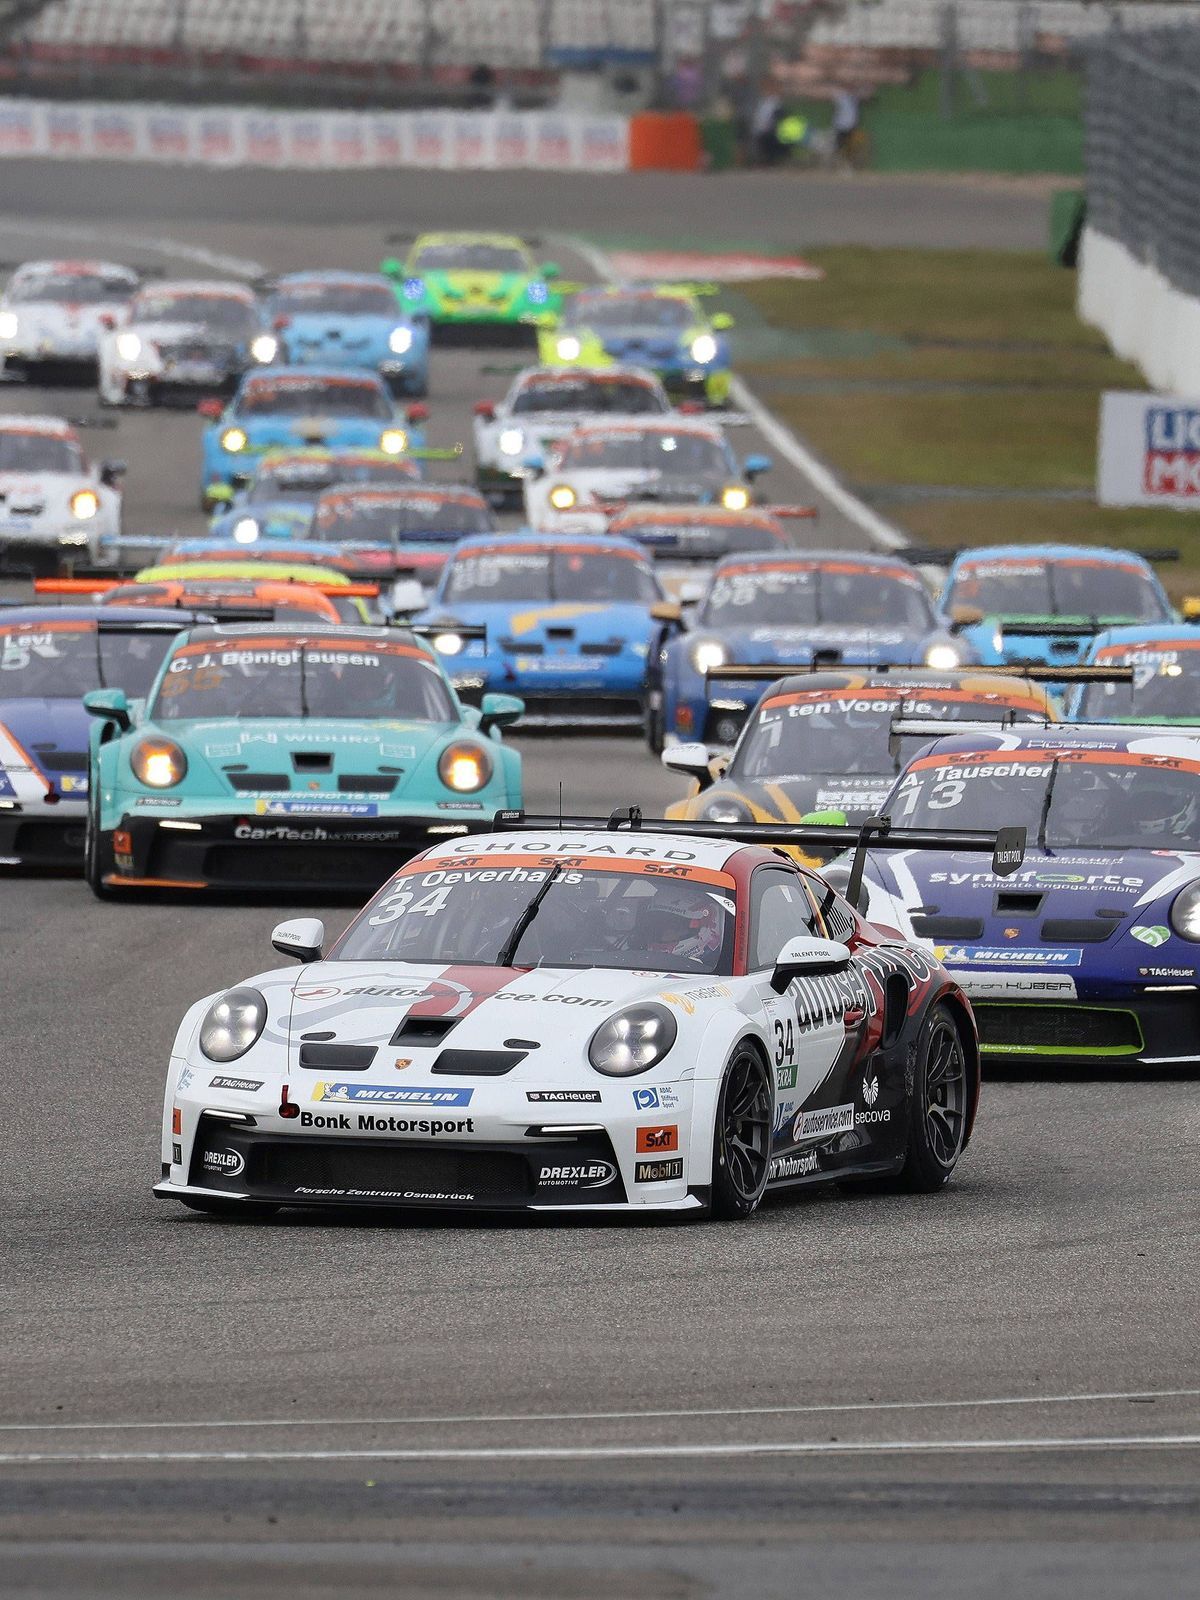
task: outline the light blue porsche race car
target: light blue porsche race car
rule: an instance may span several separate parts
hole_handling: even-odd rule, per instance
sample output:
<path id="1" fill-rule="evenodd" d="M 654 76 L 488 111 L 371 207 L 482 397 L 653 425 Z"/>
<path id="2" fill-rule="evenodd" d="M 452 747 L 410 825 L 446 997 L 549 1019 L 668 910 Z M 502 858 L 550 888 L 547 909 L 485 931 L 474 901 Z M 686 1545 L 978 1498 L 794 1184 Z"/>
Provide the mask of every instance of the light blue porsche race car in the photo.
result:
<path id="1" fill-rule="evenodd" d="M 428 316 L 403 310 L 388 279 L 380 274 L 324 271 L 289 274 L 276 280 L 269 291 L 268 313 L 280 347 L 279 360 L 295 366 L 327 365 L 376 371 L 396 395 L 424 396 L 428 391 L 430 328 Z"/>

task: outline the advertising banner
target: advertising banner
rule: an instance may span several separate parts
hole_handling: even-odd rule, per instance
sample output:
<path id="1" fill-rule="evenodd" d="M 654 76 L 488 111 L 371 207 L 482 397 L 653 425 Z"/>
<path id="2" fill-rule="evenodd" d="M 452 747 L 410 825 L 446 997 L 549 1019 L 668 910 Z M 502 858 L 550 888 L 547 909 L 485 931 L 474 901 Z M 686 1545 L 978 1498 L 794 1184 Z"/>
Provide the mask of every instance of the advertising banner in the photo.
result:
<path id="1" fill-rule="evenodd" d="M 1166 395 L 1115 391 L 1102 395 L 1099 433 L 1097 498 L 1101 504 L 1113 506 L 1156 506 L 1200 510 L 1200 399 L 1179 399 Z"/>

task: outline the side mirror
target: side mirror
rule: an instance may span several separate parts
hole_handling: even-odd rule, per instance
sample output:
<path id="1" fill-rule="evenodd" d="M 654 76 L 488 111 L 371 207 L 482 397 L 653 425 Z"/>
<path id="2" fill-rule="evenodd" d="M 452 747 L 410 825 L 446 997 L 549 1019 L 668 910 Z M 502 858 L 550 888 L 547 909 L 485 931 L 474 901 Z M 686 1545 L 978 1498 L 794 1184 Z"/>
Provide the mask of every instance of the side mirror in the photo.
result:
<path id="1" fill-rule="evenodd" d="M 380 262 L 380 272 L 390 277 L 400 277 L 404 275 L 403 263 L 394 257 L 387 257 Z"/>
<path id="2" fill-rule="evenodd" d="M 699 793 L 712 786 L 713 781 L 709 751 L 705 745 L 698 743 L 690 743 L 669 747 L 662 752 L 662 763 L 667 769 L 695 779 L 699 786 Z"/>
<path id="3" fill-rule="evenodd" d="M 719 312 L 712 316 L 710 320 L 710 326 L 716 331 L 726 331 L 734 326 L 734 319 L 730 314 L 723 312 Z"/>
<path id="4" fill-rule="evenodd" d="M 541 264 L 540 271 L 542 277 L 548 280 L 557 279 L 561 274 L 561 269 L 559 264 L 554 262 L 545 262 Z"/>
<path id="5" fill-rule="evenodd" d="M 98 319 L 101 327 L 108 331 L 114 331 L 117 325 L 117 319 L 112 313 L 103 313 Z"/>
<path id="6" fill-rule="evenodd" d="M 121 732 L 127 731 L 133 725 L 127 695 L 123 689 L 114 688 L 89 691 L 83 696 L 82 703 L 88 714 L 114 722 Z"/>
<path id="7" fill-rule="evenodd" d="M 706 586 L 704 580 L 690 579 L 683 582 L 679 588 L 679 602 L 682 608 L 694 607 L 700 603 L 704 598 Z"/>
<path id="8" fill-rule="evenodd" d="M 1188 596 L 1183 599 L 1180 609 L 1183 619 L 1190 624 L 1200 622 L 1200 597 L 1194 596 Z"/>
<path id="9" fill-rule="evenodd" d="M 273 319 L 272 326 L 277 331 L 283 331 L 290 325 L 290 317 L 285 314 L 278 314 Z"/>
<path id="10" fill-rule="evenodd" d="M 957 634 L 984 621 L 984 613 L 980 608 L 966 605 L 955 605 L 950 608 L 949 619 L 950 633 Z"/>
<path id="11" fill-rule="evenodd" d="M 653 603 L 649 609 L 649 614 L 652 619 L 659 622 L 672 625 L 679 625 L 682 620 L 682 606 L 676 602 L 666 600 Z"/>
<path id="12" fill-rule="evenodd" d="M 411 423 L 417 423 L 427 420 L 430 414 L 429 407 L 423 403 L 418 402 L 408 406 L 405 413 L 407 420 Z"/>
<path id="13" fill-rule="evenodd" d="M 850 950 L 844 943 L 807 936 L 798 936 L 788 941 L 778 954 L 771 979 L 771 987 L 777 993 L 783 993 L 793 979 L 804 977 L 822 977 L 845 972 L 850 962 Z"/>
<path id="14" fill-rule="evenodd" d="M 424 609 L 427 603 L 425 591 L 419 581 L 414 578 L 399 578 L 393 584 L 390 599 L 391 610 L 394 615 L 409 616 Z"/>
<path id="15" fill-rule="evenodd" d="M 223 402 L 217 397 L 206 397 L 198 402 L 197 409 L 198 414 L 211 420 L 217 420 L 223 415 L 224 407 Z"/>
<path id="16" fill-rule="evenodd" d="M 484 693 L 480 703 L 480 731 L 486 734 L 493 728 L 509 727 L 519 720 L 525 709 L 524 701 L 518 697 L 502 693 Z"/>
<path id="17" fill-rule="evenodd" d="M 113 487 L 127 472 L 127 464 L 124 460 L 112 459 L 101 461 L 99 469 L 99 477 L 101 484 L 107 487 Z"/>
<path id="18" fill-rule="evenodd" d="M 773 466 L 773 461 L 771 457 L 764 454 L 752 454 L 746 458 L 743 467 L 745 475 L 751 481 L 771 470 Z"/>
<path id="19" fill-rule="evenodd" d="M 545 468 L 545 459 L 541 454 L 535 453 L 525 457 L 522 464 L 528 477 L 535 478 L 541 475 Z"/>
<path id="20" fill-rule="evenodd" d="M 475 415 L 488 420 L 494 419 L 496 408 L 495 403 L 490 400 L 480 400 L 474 404 L 473 411 Z"/>
<path id="21" fill-rule="evenodd" d="M 318 918 L 299 918 L 285 921 L 275 927 L 271 936 L 272 947 L 279 953 L 295 959 L 305 964 L 319 960 L 322 956 L 325 937 L 324 923 Z"/>

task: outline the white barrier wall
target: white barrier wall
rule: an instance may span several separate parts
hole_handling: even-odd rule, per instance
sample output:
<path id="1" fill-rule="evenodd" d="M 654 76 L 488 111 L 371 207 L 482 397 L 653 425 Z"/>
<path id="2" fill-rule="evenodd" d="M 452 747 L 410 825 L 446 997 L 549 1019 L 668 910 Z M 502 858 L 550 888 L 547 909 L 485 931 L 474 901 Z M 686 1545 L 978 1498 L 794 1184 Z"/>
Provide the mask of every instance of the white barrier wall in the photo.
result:
<path id="1" fill-rule="evenodd" d="M 1078 311 L 1081 319 L 1103 332 L 1118 355 L 1137 364 L 1155 390 L 1178 395 L 1200 395 L 1200 300 L 1175 288 L 1156 268 L 1138 260 L 1123 244 L 1088 227 L 1082 237 L 1078 279 Z"/>
<path id="2" fill-rule="evenodd" d="M 179 108 L 170 106 L 56 102 L 0 98 L 0 157 L 55 157 L 67 160 L 150 161 L 227 168 L 250 166 L 284 169 L 330 170 L 405 167 L 451 170 L 517 168 L 598 172 L 627 170 L 629 163 L 629 119 L 621 116 L 525 112 L 416 111 L 406 112 L 274 111 L 240 107 Z"/>

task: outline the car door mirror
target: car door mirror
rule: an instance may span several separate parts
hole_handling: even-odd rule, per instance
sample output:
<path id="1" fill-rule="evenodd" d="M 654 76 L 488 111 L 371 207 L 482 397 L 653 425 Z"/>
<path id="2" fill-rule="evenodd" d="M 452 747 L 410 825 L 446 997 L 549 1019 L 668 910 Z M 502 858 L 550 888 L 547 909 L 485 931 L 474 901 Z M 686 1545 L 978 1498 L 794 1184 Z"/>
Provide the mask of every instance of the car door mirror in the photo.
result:
<path id="1" fill-rule="evenodd" d="M 395 581 L 392 587 L 390 598 L 390 606 L 393 616 L 408 618 L 426 607 L 427 601 L 426 593 L 419 580 L 412 578 L 400 578 Z"/>
<path id="2" fill-rule="evenodd" d="M 319 960 L 323 953 L 325 930 L 323 922 L 316 918 L 299 918 L 285 921 L 277 925 L 272 932 L 271 941 L 273 947 L 277 952 L 306 964 Z"/>
<path id="3" fill-rule="evenodd" d="M 222 416 L 224 409 L 223 402 L 217 397 L 205 397 L 199 401 L 196 408 L 199 415 L 211 420 L 217 420 Z"/>
<path id="4" fill-rule="evenodd" d="M 545 457 L 539 453 L 531 453 L 525 457 L 522 463 L 527 477 L 534 478 L 539 477 L 545 469 Z"/>
<path id="5" fill-rule="evenodd" d="M 481 400 L 474 404 L 473 411 L 476 416 L 486 420 L 494 420 L 497 405 L 491 400 Z"/>
<path id="6" fill-rule="evenodd" d="M 771 987 L 777 993 L 783 993 L 794 979 L 805 977 L 823 977 L 842 973 L 848 968 L 852 953 L 844 943 L 807 936 L 798 936 L 786 942 L 777 956 L 771 979 Z"/>
<path id="7" fill-rule="evenodd" d="M 710 326 L 716 331 L 726 331 L 734 326 L 734 319 L 730 314 L 723 312 L 717 312 L 710 320 Z"/>
<path id="8" fill-rule="evenodd" d="M 127 696 L 124 690 L 118 688 L 92 690 L 83 696 L 82 703 L 88 714 L 114 723 L 123 733 L 132 726 L 132 718 Z"/>
<path id="9" fill-rule="evenodd" d="M 541 275 L 544 279 L 551 280 L 559 278 L 561 274 L 561 268 L 559 264 L 555 262 L 545 262 L 541 264 L 540 271 Z"/>
<path id="10" fill-rule="evenodd" d="M 984 621 L 984 612 L 978 607 L 960 604 L 952 606 L 949 613 L 949 626 L 951 633 L 957 634 Z"/>
<path id="11" fill-rule="evenodd" d="M 649 609 L 651 619 L 665 624 L 678 625 L 682 619 L 682 609 L 679 603 L 671 601 L 660 601 L 652 604 Z"/>
<path id="12" fill-rule="evenodd" d="M 518 697 L 502 693 L 487 693 L 482 696 L 480 704 L 480 717 L 479 726 L 482 733 L 487 734 L 494 728 L 509 727 L 519 720 L 525 709 L 524 701 Z"/>
<path id="13" fill-rule="evenodd" d="M 710 767 L 710 755 L 706 746 L 700 743 L 678 744 L 664 750 L 661 757 L 662 763 L 667 769 L 695 779 L 698 783 L 700 792 L 710 787 L 714 779 Z"/>
<path id="14" fill-rule="evenodd" d="M 127 464 L 124 460 L 114 459 L 107 459 L 101 462 L 99 469 L 99 477 L 101 484 L 107 487 L 114 487 L 117 483 L 127 472 Z"/>
<path id="15" fill-rule="evenodd" d="M 770 456 L 763 454 L 750 454 L 744 461 L 743 468 L 746 478 L 751 481 L 771 470 L 774 462 Z"/>
<path id="16" fill-rule="evenodd" d="M 403 276 L 404 272 L 403 263 L 394 257 L 383 258 L 380 264 L 380 272 L 389 277 L 395 278 Z"/>

